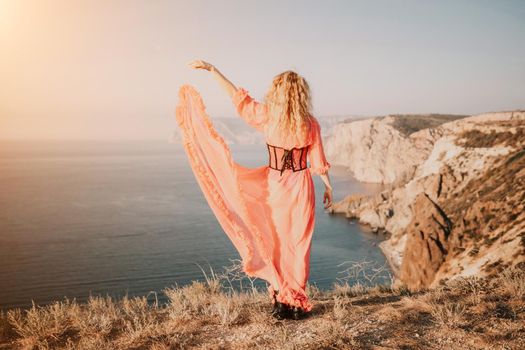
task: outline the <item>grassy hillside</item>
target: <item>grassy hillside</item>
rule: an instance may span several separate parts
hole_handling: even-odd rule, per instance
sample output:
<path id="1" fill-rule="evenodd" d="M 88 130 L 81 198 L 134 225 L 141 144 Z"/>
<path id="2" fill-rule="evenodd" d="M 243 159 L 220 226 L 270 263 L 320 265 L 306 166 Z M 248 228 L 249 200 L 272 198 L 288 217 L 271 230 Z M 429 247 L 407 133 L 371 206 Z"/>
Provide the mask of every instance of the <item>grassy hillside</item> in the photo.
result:
<path id="1" fill-rule="evenodd" d="M 249 289 L 238 292 L 222 287 L 221 278 L 217 277 L 183 287 L 165 290 L 170 301 L 167 305 L 150 304 L 145 298 L 126 298 L 119 300 L 95 297 L 82 304 L 67 300 L 43 307 L 34 306 L 30 311 L 12 310 L 0 315 L 0 349 L 179 349 L 194 348 L 219 349 L 434 349 L 525 349 L 525 270 L 508 270 L 489 280 L 473 278 L 456 280 L 443 285 L 436 289 L 410 292 L 405 288 L 351 286 L 338 282 L 331 291 L 322 292 L 309 286 L 307 290 L 315 305 L 311 316 L 300 321 L 288 320 L 278 321 L 269 314 L 271 308 L 267 292 Z"/>
<path id="2" fill-rule="evenodd" d="M 397 115 L 395 114 L 389 116 L 396 118 L 392 126 L 402 133 L 407 136 L 414 132 L 424 129 L 429 128 L 433 128 L 438 126 L 444 123 L 452 121 L 458 119 L 467 117 L 467 115 L 432 114 L 421 115 L 417 114 L 401 114 Z"/>

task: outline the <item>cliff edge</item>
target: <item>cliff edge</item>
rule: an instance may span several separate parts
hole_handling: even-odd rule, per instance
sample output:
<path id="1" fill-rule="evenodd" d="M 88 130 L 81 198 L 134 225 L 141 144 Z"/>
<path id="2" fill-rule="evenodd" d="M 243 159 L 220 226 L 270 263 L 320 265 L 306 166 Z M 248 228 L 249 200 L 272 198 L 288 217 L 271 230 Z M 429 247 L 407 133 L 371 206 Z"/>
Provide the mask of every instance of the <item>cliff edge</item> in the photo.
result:
<path id="1" fill-rule="evenodd" d="M 491 276 L 513 266 L 525 264 L 525 110 L 484 114 L 456 119 L 431 127 L 418 130 L 407 135 L 396 129 L 395 117 L 368 120 L 369 125 L 379 132 L 360 147 L 375 151 L 346 160 L 352 162 L 359 180 L 367 179 L 392 184 L 391 188 L 375 196 L 351 195 L 333 205 L 332 212 L 343 213 L 371 226 L 374 230 L 383 229 L 390 233 L 390 238 L 380 244 L 398 280 L 411 288 L 432 287 L 444 280 L 457 276 Z M 353 137 L 363 130 L 363 125 L 348 123 L 331 136 L 330 145 L 341 144 L 344 130 L 352 130 L 347 137 Z M 380 169 L 377 159 L 365 159 L 376 154 L 384 164 Z M 391 171 L 385 168 L 390 164 L 395 165 Z M 372 165 L 358 167 L 368 162 Z"/>

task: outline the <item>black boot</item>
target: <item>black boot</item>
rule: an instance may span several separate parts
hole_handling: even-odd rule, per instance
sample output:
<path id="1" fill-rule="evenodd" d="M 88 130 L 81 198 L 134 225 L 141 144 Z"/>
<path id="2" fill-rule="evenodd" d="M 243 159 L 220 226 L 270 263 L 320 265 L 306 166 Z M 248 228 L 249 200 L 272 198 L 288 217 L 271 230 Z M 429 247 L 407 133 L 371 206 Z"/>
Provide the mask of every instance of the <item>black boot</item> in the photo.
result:
<path id="1" fill-rule="evenodd" d="M 279 306 L 278 303 L 279 303 L 276 298 L 276 294 L 277 295 L 279 291 L 277 290 L 275 290 L 273 296 L 273 307 L 271 313 L 273 314 L 277 312 Z"/>
<path id="2" fill-rule="evenodd" d="M 272 315 L 274 317 L 279 320 L 287 319 L 291 317 L 291 308 L 289 305 L 277 301 L 275 311 Z"/>
<path id="3" fill-rule="evenodd" d="M 276 297 L 279 292 L 278 290 L 275 290 L 273 296 L 273 304 L 272 313 L 271 311 L 272 316 L 280 320 L 287 318 L 289 318 L 291 314 L 290 313 L 291 309 L 290 306 L 284 303 L 279 302 Z"/>
<path id="4" fill-rule="evenodd" d="M 304 311 L 301 307 L 293 307 L 291 310 L 291 315 L 292 319 L 297 320 L 299 320 L 305 317 L 306 313 Z"/>

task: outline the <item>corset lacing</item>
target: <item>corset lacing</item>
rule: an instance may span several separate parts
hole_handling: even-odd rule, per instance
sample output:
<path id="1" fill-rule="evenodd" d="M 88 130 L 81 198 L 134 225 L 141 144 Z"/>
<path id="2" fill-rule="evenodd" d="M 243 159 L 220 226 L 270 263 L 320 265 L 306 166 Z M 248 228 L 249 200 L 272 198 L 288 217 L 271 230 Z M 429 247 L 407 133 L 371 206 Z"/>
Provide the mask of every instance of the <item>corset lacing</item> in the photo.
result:
<path id="1" fill-rule="evenodd" d="M 281 177 L 285 169 L 290 169 L 294 171 L 294 172 L 306 169 L 307 167 L 307 152 L 308 146 L 300 148 L 287 149 L 280 147 L 271 145 L 267 143 L 267 145 L 269 156 L 269 167 L 276 170 L 280 171 Z M 281 158 L 277 157 L 279 152 L 280 157 Z M 280 159 L 280 162 L 277 160 Z"/>

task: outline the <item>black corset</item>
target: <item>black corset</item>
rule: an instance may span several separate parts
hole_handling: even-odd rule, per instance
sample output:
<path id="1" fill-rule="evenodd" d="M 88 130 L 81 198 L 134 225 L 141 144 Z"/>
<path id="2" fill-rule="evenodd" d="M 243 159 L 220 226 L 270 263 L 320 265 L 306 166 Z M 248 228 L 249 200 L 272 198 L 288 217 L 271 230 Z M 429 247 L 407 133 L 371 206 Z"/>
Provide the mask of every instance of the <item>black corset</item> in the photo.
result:
<path id="1" fill-rule="evenodd" d="M 307 168 L 307 156 L 308 146 L 300 148 L 285 149 L 285 148 L 280 147 L 267 144 L 268 151 L 269 157 L 269 167 L 276 170 L 280 171 L 282 177 L 283 169 L 292 169 L 294 172 L 297 171 L 303 170 Z"/>

